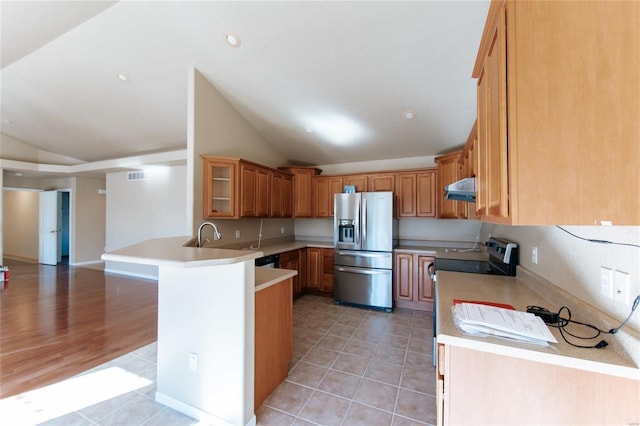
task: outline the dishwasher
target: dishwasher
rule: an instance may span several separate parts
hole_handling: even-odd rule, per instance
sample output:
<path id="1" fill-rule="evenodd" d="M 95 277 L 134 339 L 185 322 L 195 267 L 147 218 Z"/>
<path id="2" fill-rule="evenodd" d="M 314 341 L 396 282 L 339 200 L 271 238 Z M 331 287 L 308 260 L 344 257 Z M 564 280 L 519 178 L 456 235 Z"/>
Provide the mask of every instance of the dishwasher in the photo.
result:
<path id="1" fill-rule="evenodd" d="M 279 254 L 274 254 L 266 256 L 255 259 L 255 266 L 271 268 L 279 268 Z"/>

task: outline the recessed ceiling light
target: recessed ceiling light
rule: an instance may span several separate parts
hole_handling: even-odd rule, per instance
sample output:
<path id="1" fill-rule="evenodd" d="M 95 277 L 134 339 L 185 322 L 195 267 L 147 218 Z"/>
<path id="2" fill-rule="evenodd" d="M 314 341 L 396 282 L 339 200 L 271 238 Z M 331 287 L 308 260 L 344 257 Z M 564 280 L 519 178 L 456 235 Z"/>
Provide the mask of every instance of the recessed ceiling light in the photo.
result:
<path id="1" fill-rule="evenodd" d="M 23 173 L 19 172 L 16 172 L 15 175 L 16 176 L 21 177 L 19 176 L 23 176 Z"/>
<path id="2" fill-rule="evenodd" d="M 310 127 L 306 127 L 305 129 L 306 133 L 313 133 L 314 131 L 314 129 Z"/>
<path id="3" fill-rule="evenodd" d="M 239 47 L 241 45 L 241 41 L 239 37 L 235 34 L 231 33 L 226 33 L 224 37 L 228 45 L 235 48 Z"/>
<path id="4" fill-rule="evenodd" d="M 120 73 L 117 73 L 116 75 L 118 79 L 119 79 L 124 82 L 129 82 L 129 78 L 124 74 Z"/>
<path id="5" fill-rule="evenodd" d="M 402 113 L 403 118 L 406 120 L 410 120 L 414 118 L 415 118 L 415 112 L 411 110 L 407 110 Z"/>

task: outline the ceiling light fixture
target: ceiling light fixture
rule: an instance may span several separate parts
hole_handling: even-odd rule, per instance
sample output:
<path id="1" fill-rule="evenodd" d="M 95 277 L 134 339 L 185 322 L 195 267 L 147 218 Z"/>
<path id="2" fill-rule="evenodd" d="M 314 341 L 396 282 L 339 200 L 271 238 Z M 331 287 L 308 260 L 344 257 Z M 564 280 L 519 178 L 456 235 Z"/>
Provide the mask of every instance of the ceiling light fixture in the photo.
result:
<path id="1" fill-rule="evenodd" d="M 407 110 L 402 113 L 403 118 L 406 120 L 410 120 L 414 118 L 415 118 L 415 112 L 411 110 Z"/>
<path id="2" fill-rule="evenodd" d="M 314 129 L 310 127 L 306 127 L 305 129 L 306 133 L 314 133 Z"/>
<path id="3" fill-rule="evenodd" d="M 9 119 L 4 119 L 1 121 L 5 124 L 12 124 L 12 121 Z"/>
<path id="4" fill-rule="evenodd" d="M 225 33 L 224 38 L 228 45 L 235 48 L 239 47 L 241 45 L 241 41 L 239 37 L 235 34 L 231 33 Z"/>
<path id="5" fill-rule="evenodd" d="M 116 75 L 118 79 L 124 82 L 129 82 L 129 78 L 124 74 L 120 73 L 117 73 Z"/>

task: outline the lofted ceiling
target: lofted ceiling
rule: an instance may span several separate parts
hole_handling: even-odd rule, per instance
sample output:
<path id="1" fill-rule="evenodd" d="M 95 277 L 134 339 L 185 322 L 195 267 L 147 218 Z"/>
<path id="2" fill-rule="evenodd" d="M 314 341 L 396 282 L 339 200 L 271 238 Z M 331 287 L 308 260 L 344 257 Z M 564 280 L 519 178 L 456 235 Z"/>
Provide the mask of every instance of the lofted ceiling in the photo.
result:
<path id="1" fill-rule="evenodd" d="M 189 67 L 196 67 L 273 146 L 294 164 L 327 164 L 436 155 L 464 144 L 476 116 L 475 85 L 471 73 L 488 8 L 489 1 L 363 1 L 357 2 L 307 1 L 123 1 L 119 2 L 85 1 L 1 1 L 1 132 L 40 149 L 90 162 L 186 148 L 187 131 L 187 79 Z M 240 47 L 229 47 L 224 38 L 225 32 L 239 36 Z M 402 116 L 404 111 L 413 110 L 416 116 L 408 121 Z M 117 78 L 118 72 L 128 76 L 128 83 Z"/>

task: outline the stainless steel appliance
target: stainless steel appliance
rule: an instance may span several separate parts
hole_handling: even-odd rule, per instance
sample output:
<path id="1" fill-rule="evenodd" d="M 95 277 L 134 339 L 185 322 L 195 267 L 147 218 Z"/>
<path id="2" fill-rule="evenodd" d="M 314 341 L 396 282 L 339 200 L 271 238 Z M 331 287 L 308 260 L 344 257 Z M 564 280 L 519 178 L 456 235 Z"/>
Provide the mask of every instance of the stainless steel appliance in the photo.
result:
<path id="1" fill-rule="evenodd" d="M 259 258 L 255 259 L 255 266 L 258 266 L 272 268 L 278 268 L 279 266 L 279 255 L 277 254 L 271 254 L 273 255 L 269 255 Z"/>
<path id="2" fill-rule="evenodd" d="M 381 308 L 391 312 L 393 307 L 392 282 L 393 249 L 397 244 L 397 220 L 393 218 L 393 192 L 388 192 L 352 193 L 334 194 L 334 298 L 337 303 L 344 303 Z"/>
<path id="3" fill-rule="evenodd" d="M 514 276 L 516 275 L 516 267 L 519 262 L 519 252 L 517 243 L 512 242 L 504 239 L 494 238 L 489 238 L 485 243 L 489 256 L 489 260 L 467 260 L 451 258 L 436 258 L 435 265 L 435 271 L 442 270 L 473 273 Z"/>

